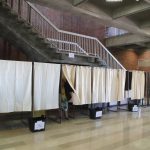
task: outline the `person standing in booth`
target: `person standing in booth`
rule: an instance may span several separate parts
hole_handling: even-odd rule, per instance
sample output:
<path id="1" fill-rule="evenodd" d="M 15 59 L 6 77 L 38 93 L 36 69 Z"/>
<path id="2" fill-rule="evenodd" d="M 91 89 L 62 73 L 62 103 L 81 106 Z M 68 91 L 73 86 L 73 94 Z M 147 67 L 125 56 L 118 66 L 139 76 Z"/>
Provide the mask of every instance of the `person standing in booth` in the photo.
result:
<path id="1" fill-rule="evenodd" d="M 66 94 L 65 87 L 65 83 L 66 81 L 63 77 L 61 87 L 61 107 L 64 112 L 65 118 L 68 119 L 68 100 Z"/>

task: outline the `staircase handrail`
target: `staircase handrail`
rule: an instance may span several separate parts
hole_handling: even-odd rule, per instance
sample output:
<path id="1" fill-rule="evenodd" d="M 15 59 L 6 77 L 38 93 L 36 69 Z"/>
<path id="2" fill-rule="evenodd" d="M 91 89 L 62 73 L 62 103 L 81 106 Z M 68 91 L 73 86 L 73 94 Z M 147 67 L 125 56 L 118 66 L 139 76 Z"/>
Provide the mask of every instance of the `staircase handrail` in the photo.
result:
<path id="1" fill-rule="evenodd" d="M 123 66 L 122 64 L 121 66 L 121 64 L 109 51 L 98 39 L 98 38 L 90 36 L 85 35 L 72 32 L 66 31 L 59 29 L 46 17 L 31 3 L 29 2 L 27 2 L 37 13 L 43 17 L 43 20 L 44 18 L 46 22 L 47 21 L 57 32 L 64 33 L 77 36 L 86 38 L 96 40 L 103 48 L 116 62 L 120 65 L 122 69 L 126 70 Z"/>
<path id="2" fill-rule="evenodd" d="M 65 41 L 56 39 L 47 38 L 48 41 L 55 41 L 60 43 L 64 43 L 70 45 L 68 44 L 73 45 L 77 47 L 81 50 L 82 54 L 88 55 L 88 53 L 86 53 L 86 51 L 80 47 L 77 43 Z M 55 47 L 58 48 L 59 50 L 59 47 Z"/>
<path id="3" fill-rule="evenodd" d="M 6 0 L 7 4 L 13 9 L 13 5 L 14 5 L 19 5 L 14 8 L 17 12 L 19 17 L 25 18 L 35 29 L 37 29 L 40 34 L 45 38 L 50 38 L 57 39 L 62 41 L 66 41 L 75 43 L 90 55 L 94 56 L 99 57 L 106 61 L 106 64 L 110 66 L 115 67 L 115 66 L 123 69 L 126 70 L 121 64 L 109 51 L 98 39 L 98 38 L 81 34 L 70 32 L 59 29 L 45 16 L 35 7 L 32 3 L 25 0 Z M 39 21 L 38 23 L 31 19 L 36 19 L 37 15 L 40 15 L 37 17 L 40 17 L 42 23 L 40 25 Z M 22 14 L 22 11 L 26 13 L 27 13 L 25 17 L 23 12 Z M 45 32 L 44 29 L 45 27 L 47 27 L 47 29 Z M 52 32 L 52 34 L 50 33 L 49 35 L 49 32 Z M 48 27 L 46 26 L 47 24 L 48 26 Z"/>

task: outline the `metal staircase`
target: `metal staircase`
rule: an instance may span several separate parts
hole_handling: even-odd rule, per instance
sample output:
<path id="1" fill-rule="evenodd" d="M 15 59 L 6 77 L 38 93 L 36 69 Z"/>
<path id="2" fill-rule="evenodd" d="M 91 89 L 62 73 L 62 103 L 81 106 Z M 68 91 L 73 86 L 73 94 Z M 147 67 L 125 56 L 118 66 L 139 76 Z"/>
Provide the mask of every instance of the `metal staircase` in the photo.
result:
<path id="1" fill-rule="evenodd" d="M 75 53 L 81 55 L 83 55 L 96 58 L 100 61 L 104 61 L 107 66 L 108 67 L 113 68 L 122 69 L 126 70 L 118 61 L 107 49 L 97 38 L 80 34 L 70 32 L 61 30 L 59 29 L 49 20 L 31 3 L 27 1 L 23 0 L 3 0 L 4 2 L 3 4 L 7 6 L 14 12 L 18 14 L 18 18 L 24 20 L 29 24 L 44 38 L 50 43 L 51 47 L 55 48 L 60 52 L 64 52 Z"/>

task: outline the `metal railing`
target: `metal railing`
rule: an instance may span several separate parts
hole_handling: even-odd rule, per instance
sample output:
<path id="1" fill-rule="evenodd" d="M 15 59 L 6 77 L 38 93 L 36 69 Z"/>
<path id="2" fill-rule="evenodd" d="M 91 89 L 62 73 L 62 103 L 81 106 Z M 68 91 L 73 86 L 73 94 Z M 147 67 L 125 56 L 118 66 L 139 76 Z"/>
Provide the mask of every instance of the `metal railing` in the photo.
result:
<path id="1" fill-rule="evenodd" d="M 80 53 L 84 51 L 87 53 L 84 53 L 95 57 L 99 57 L 106 62 L 107 66 L 113 68 L 121 68 L 126 70 L 118 61 L 107 49 L 97 38 L 80 34 L 75 33 L 71 32 L 64 31 L 59 29 L 48 19 L 31 3 L 27 1 L 23 0 L 6 0 L 7 5 L 14 11 L 18 14 L 18 17 L 23 19 L 29 23 L 34 29 L 36 29 L 39 34 L 44 38 L 55 39 L 56 42 L 57 40 L 56 48 L 58 44 L 59 46 L 58 42 L 60 42 L 60 46 L 62 46 L 62 40 L 67 46 L 69 41 L 70 48 L 72 45 L 71 51 L 73 52 Z M 61 49 L 59 50 L 63 50 L 65 49 Z M 76 47 L 75 45 L 76 42 Z M 74 50 L 72 49 L 75 48 Z"/>
<path id="2" fill-rule="evenodd" d="M 55 39 L 47 38 L 48 42 L 49 40 L 50 42 L 51 43 L 55 46 L 52 48 L 56 48 L 56 46 L 59 51 L 65 51 L 63 52 L 67 51 L 66 52 L 78 53 L 86 55 L 88 55 L 88 52 L 87 54 L 85 50 L 84 50 L 76 43 L 64 41 L 59 40 Z"/>

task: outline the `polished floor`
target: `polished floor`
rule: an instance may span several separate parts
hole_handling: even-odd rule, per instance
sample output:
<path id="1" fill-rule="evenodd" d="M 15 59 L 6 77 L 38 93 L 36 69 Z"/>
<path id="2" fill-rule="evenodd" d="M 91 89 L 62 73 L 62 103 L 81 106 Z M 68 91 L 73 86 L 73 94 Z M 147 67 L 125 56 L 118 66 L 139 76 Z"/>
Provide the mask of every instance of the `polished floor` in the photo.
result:
<path id="1" fill-rule="evenodd" d="M 86 116 L 80 116 L 75 119 L 71 119 L 67 121 L 65 120 L 60 124 L 50 121 L 49 120 L 46 126 L 46 131 L 43 132 L 31 133 L 28 128 L 24 125 L 16 125 L 21 123 L 16 122 L 11 122 L 7 123 L 1 122 L 0 133 L 0 150 L 150 150 L 150 108 L 146 108 L 142 108 L 141 113 L 135 112 L 120 111 L 118 112 L 108 112 L 103 115 L 102 119 L 98 120 L 91 120 Z"/>

